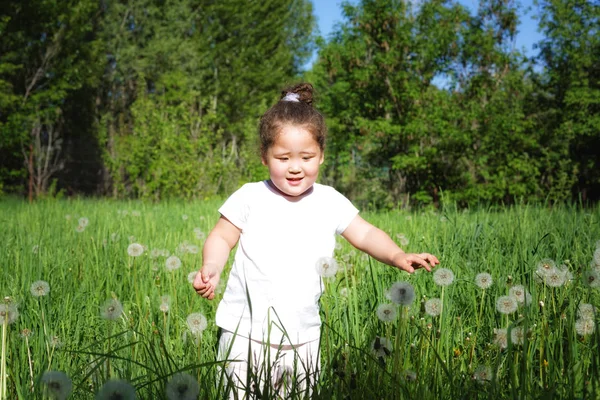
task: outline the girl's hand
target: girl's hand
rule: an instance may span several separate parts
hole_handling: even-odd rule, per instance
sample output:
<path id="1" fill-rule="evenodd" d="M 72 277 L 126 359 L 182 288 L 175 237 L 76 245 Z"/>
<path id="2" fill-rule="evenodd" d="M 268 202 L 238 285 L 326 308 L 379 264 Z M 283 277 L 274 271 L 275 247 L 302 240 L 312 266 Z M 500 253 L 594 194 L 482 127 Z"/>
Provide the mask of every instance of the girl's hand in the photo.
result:
<path id="1" fill-rule="evenodd" d="M 394 265 L 398 268 L 403 270 L 409 273 L 413 273 L 417 268 L 423 268 L 430 272 L 432 268 L 433 268 L 440 263 L 436 256 L 426 253 L 421 253 L 417 254 L 413 253 L 398 253 L 394 258 Z"/>
<path id="2" fill-rule="evenodd" d="M 205 265 L 201 269 L 196 275 L 193 284 L 195 291 L 201 296 L 206 299 L 210 300 L 214 299 L 215 295 L 215 290 L 220 280 L 220 274 L 218 269 L 210 267 Z"/>

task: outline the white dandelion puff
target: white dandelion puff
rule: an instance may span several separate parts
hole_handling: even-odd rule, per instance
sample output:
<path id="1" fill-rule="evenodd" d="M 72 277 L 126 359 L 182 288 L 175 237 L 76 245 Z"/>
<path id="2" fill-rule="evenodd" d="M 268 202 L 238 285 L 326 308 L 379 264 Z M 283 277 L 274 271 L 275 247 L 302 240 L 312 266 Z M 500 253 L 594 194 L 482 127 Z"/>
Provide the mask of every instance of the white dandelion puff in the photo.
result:
<path id="1" fill-rule="evenodd" d="M 342 287 L 339 292 L 341 297 L 347 298 L 349 294 L 349 289 L 346 287 Z"/>
<path id="2" fill-rule="evenodd" d="M 194 228 L 194 232 L 196 239 L 200 240 L 204 240 L 206 238 L 206 234 L 204 232 L 201 228 Z"/>
<path id="3" fill-rule="evenodd" d="M 183 221 L 187 221 L 189 218 L 190 217 L 186 214 L 184 214 L 183 213 L 182 218 Z"/>
<path id="4" fill-rule="evenodd" d="M 579 318 L 584 319 L 593 319 L 595 318 L 596 310 L 595 306 L 589 303 L 580 303 L 577 310 L 577 314 Z"/>
<path id="5" fill-rule="evenodd" d="M 155 249 L 157 248 L 150 250 L 150 257 L 153 259 L 155 259 L 161 256 L 162 254 L 162 250 L 160 249 Z"/>
<path id="6" fill-rule="evenodd" d="M 475 283 L 479 288 L 483 289 L 487 289 L 492 286 L 493 281 L 492 276 L 488 273 L 484 272 L 476 275 L 475 279 Z"/>
<path id="7" fill-rule="evenodd" d="M 117 242 L 119 240 L 120 236 L 118 233 L 112 233 L 110 237 L 111 241 L 113 242 Z"/>
<path id="8" fill-rule="evenodd" d="M 194 400 L 198 398 L 200 388 L 196 379 L 189 374 L 184 372 L 174 374 L 167 384 L 165 389 L 167 400 Z"/>
<path id="9" fill-rule="evenodd" d="M 187 279 L 190 284 L 194 284 L 193 283 L 197 274 L 197 271 L 192 271 L 187 275 Z"/>
<path id="10" fill-rule="evenodd" d="M 47 281 L 39 280 L 34 282 L 33 282 L 30 288 L 30 290 L 31 294 L 35 297 L 39 297 L 48 295 L 50 291 L 50 287 Z"/>
<path id="11" fill-rule="evenodd" d="M 394 304 L 380 304 L 377 308 L 376 313 L 379 319 L 383 322 L 391 322 L 395 320 L 397 316 L 397 312 L 396 307 Z"/>
<path id="12" fill-rule="evenodd" d="M 493 377 L 492 374 L 492 369 L 488 366 L 487 366 L 482 365 L 477 367 L 473 374 L 473 379 L 479 383 L 482 384 L 486 383 L 491 381 Z"/>
<path id="13" fill-rule="evenodd" d="M 373 354 L 376 358 L 380 358 L 383 359 L 390 356 L 392 353 L 392 343 L 389 339 L 382 337 L 376 336 L 371 345 L 371 350 Z"/>
<path id="14" fill-rule="evenodd" d="M 116 399 L 123 400 L 136 400 L 136 392 L 135 388 L 128 382 L 124 380 L 112 379 L 106 382 L 100 389 L 96 396 L 96 400 L 112 400 Z"/>
<path id="15" fill-rule="evenodd" d="M 165 264 L 168 271 L 173 271 L 180 268 L 182 264 L 181 260 L 176 256 L 174 255 L 169 257 L 168 257 Z"/>
<path id="16" fill-rule="evenodd" d="M 433 276 L 434 283 L 439 286 L 448 286 L 453 283 L 454 279 L 454 274 L 450 269 L 444 268 L 439 268 L 434 271 Z"/>
<path id="17" fill-rule="evenodd" d="M 186 320 L 189 329 L 193 335 L 197 336 L 201 335 L 203 331 L 207 328 L 208 322 L 206 318 L 203 314 L 199 313 L 193 313 L 189 315 Z"/>
<path id="18" fill-rule="evenodd" d="M 56 335 L 51 335 L 49 338 L 49 342 L 51 347 L 55 348 L 59 348 L 63 347 L 63 343 L 64 344 L 60 337 Z"/>
<path id="19" fill-rule="evenodd" d="M 587 336 L 593 334 L 595 330 L 595 323 L 593 319 L 592 319 L 581 318 L 576 321 L 575 326 L 576 332 L 581 336 Z"/>
<path id="20" fill-rule="evenodd" d="M 513 313 L 517 310 L 518 306 L 516 299 L 512 296 L 500 296 L 496 301 L 496 308 L 500 313 L 505 314 L 509 314 Z"/>
<path id="21" fill-rule="evenodd" d="M 188 245 L 187 250 L 188 253 L 193 254 L 197 254 L 199 251 L 199 247 L 195 245 Z"/>
<path id="22" fill-rule="evenodd" d="M 72 382 L 68 375 L 63 372 L 59 371 L 47 371 L 42 374 L 41 382 L 44 387 L 44 394 L 50 398 L 58 400 L 63 400 L 68 398 L 72 391 Z"/>
<path id="23" fill-rule="evenodd" d="M 524 343 L 526 332 L 523 328 L 519 326 L 520 327 L 514 327 L 511 331 L 510 333 L 511 337 L 511 343 L 515 345 L 523 345 Z"/>
<path id="24" fill-rule="evenodd" d="M 317 260 L 316 265 L 316 270 L 318 274 L 322 277 L 326 278 L 335 276 L 337 272 L 339 267 L 337 262 L 334 258 L 330 257 L 322 257 Z"/>
<path id="25" fill-rule="evenodd" d="M 89 219 L 85 217 L 80 217 L 78 221 L 79 226 L 86 227 L 89 225 Z"/>
<path id="26" fill-rule="evenodd" d="M 78 225 L 75 229 L 76 232 L 80 233 L 84 232 L 86 227 L 81 225 Z"/>
<path id="27" fill-rule="evenodd" d="M 409 240 L 404 233 L 400 233 L 396 234 L 396 237 L 401 246 L 406 246 L 409 244 Z"/>
<path id="28" fill-rule="evenodd" d="M 543 277 L 543 283 L 550 287 L 559 287 L 563 286 L 566 280 L 565 272 L 557 268 L 554 269 L 550 271 L 549 271 L 547 275 Z"/>
<path id="29" fill-rule="evenodd" d="M 443 305 L 442 306 L 442 302 L 440 298 L 430 298 L 432 299 L 428 299 L 425 303 L 425 311 L 428 315 L 433 316 L 438 316 L 441 314 Z"/>
<path id="30" fill-rule="evenodd" d="M 529 305 L 532 301 L 530 293 L 521 285 L 513 285 L 509 290 L 509 296 L 514 297 L 518 304 L 522 304 Z"/>
<path id="31" fill-rule="evenodd" d="M 108 320 L 116 320 L 120 318 L 123 312 L 123 308 L 121 304 L 117 299 L 111 298 L 105 302 L 101 309 L 101 314 L 100 312 L 102 318 Z"/>
<path id="32" fill-rule="evenodd" d="M 127 252 L 129 256 L 136 257 L 141 256 L 144 252 L 144 248 L 141 244 L 137 243 L 132 243 L 127 247 Z"/>
<path id="33" fill-rule="evenodd" d="M 508 345 L 508 342 L 507 329 L 494 329 L 494 344 L 498 345 L 501 349 L 506 349 Z"/>
<path id="34" fill-rule="evenodd" d="M 409 282 L 399 281 L 392 284 L 388 292 L 389 294 L 389 298 L 393 303 L 406 306 L 411 305 L 415 298 L 415 293 L 414 288 Z"/>
<path id="35" fill-rule="evenodd" d="M 593 261 L 594 261 L 596 265 L 600 265 L 600 247 L 597 247 L 593 254 Z"/>
<path id="36" fill-rule="evenodd" d="M 600 287 L 600 271 L 598 270 L 586 270 L 582 275 L 583 282 L 589 287 L 592 288 L 596 288 Z"/>
<path id="37" fill-rule="evenodd" d="M 342 244 L 336 241 L 335 244 L 335 249 L 336 251 L 340 251 L 342 248 Z"/>
<path id="38" fill-rule="evenodd" d="M 9 325 L 13 323 L 18 319 L 19 315 L 18 309 L 17 309 L 16 305 L 12 304 L 0 304 L 0 325 Z"/>

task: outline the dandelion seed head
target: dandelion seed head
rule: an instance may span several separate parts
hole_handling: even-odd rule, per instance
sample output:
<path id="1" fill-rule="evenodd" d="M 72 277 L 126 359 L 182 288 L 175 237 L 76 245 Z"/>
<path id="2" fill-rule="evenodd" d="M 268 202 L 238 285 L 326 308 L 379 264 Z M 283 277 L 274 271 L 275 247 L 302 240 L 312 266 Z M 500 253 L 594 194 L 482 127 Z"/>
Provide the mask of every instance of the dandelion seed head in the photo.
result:
<path id="1" fill-rule="evenodd" d="M 537 265 L 537 270 L 540 271 L 548 271 L 552 270 L 556 268 L 556 265 L 555 261 L 549 258 L 543 258 Z"/>
<path id="2" fill-rule="evenodd" d="M 389 298 L 393 303 L 398 304 L 405 306 L 411 305 L 415 298 L 415 293 L 414 288 L 409 282 L 399 281 L 392 284 L 389 290 Z"/>
<path id="3" fill-rule="evenodd" d="M 55 335 L 51 335 L 49 339 L 50 346 L 54 348 L 60 348 L 63 346 L 63 342 L 59 336 Z"/>
<path id="4" fill-rule="evenodd" d="M 197 254 L 199 251 L 199 247 L 195 245 L 188 245 L 187 250 L 188 253 L 193 254 Z"/>
<path id="5" fill-rule="evenodd" d="M 492 380 L 493 376 L 492 373 L 492 369 L 488 366 L 487 366 L 482 365 L 477 367 L 473 374 L 473 379 L 479 383 L 482 384 L 486 383 Z"/>
<path id="6" fill-rule="evenodd" d="M 564 271 L 561 270 L 557 268 L 554 269 L 550 271 L 549 271 L 547 275 L 543 277 L 543 283 L 550 287 L 559 287 L 563 286 L 566 280 Z"/>
<path id="7" fill-rule="evenodd" d="M 513 285 L 509 290 L 509 296 L 514 297 L 518 304 L 522 304 L 529 305 L 532 301 L 530 293 L 526 290 L 524 286 L 520 285 Z"/>
<path id="8" fill-rule="evenodd" d="M 454 274 L 450 269 L 444 268 L 439 268 L 434 270 L 433 277 L 434 283 L 439 286 L 448 286 L 453 283 L 454 279 Z"/>
<path id="9" fill-rule="evenodd" d="M 187 279 L 190 284 L 194 284 L 193 283 L 197 274 L 197 271 L 193 271 L 189 273 L 188 272 Z"/>
<path id="10" fill-rule="evenodd" d="M 497 299 L 496 303 L 496 307 L 499 312 L 503 314 L 509 314 L 513 313 L 517 310 L 518 306 L 517 302 L 515 298 L 511 296 L 502 296 Z"/>
<path id="11" fill-rule="evenodd" d="M 30 329 L 26 328 L 23 328 L 20 333 L 20 337 L 24 339 L 27 338 L 28 338 L 32 335 L 32 331 Z"/>
<path id="12" fill-rule="evenodd" d="M 201 228 L 194 228 L 194 232 L 196 239 L 200 240 L 204 240 L 206 237 L 206 235 Z"/>
<path id="13" fill-rule="evenodd" d="M 5 324 L 9 325 L 13 323 L 18 319 L 19 313 L 16 305 L 12 304 L 0 304 L 0 325 L 5 325 Z"/>
<path id="14" fill-rule="evenodd" d="M 582 275 L 583 280 L 586 285 L 591 288 L 596 288 L 600 287 L 600 271 L 596 270 L 586 270 Z"/>
<path id="15" fill-rule="evenodd" d="M 580 303 L 577 310 L 577 314 L 579 318 L 584 319 L 591 319 L 593 320 L 595 318 L 596 310 L 595 306 L 589 303 Z"/>
<path id="16" fill-rule="evenodd" d="M 78 221 L 79 226 L 86 227 L 89 225 L 89 219 L 85 217 L 80 217 Z"/>
<path id="17" fill-rule="evenodd" d="M 443 305 L 442 306 L 442 302 L 440 298 L 430 298 L 432 299 L 428 299 L 425 303 L 425 311 L 428 315 L 433 316 L 438 316 L 441 314 Z"/>
<path id="18" fill-rule="evenodd" d="M 498 345 L 501 349 L 503 349 L 507 348 L 508 344 L 507 331 L 507 329 L 494 329 L 494 336 L 495 334 L 494 340 L 494 344 Z"/>
<path id="19" fill-rule="evenodd" d="M 394 304 L 380 304 L 377 308 L 376 312 L 379 319 L 383 322 L 391 322 L 395 320 L 397 316 L 397 312 L 396 307 Z"/>
<path id="20" fill-rule="evenodd" d="M 44 387 L 44 391 L 45 395 L 51 398 L 58 400 L 63 400 L 68 398 L 72 391 L 72 382 L 70 378 L 64 372 L 58 371 L 47 371 L 42 374 L 41 382 Z"/>
<path id="21" fill-rule="evenodd" d="M 576 332 L 581 336 L 587 336 L 593 334 L 595 330 L 595 323 L 593 319 L 592 319 L 581 318 L 576 321 L 575 326 Z"/>
<path id="22" fill-rule="evenodd" d="M 111 241 L 114 242 L 118 241 L 120 237 L 118 233 L 112 233 L 110 237 Z"/>
<path id="23" fill-rule="evenodd" d="M 404 233 L 400 233 L 396 234 L 396 237 L 401 246 L 406 246 L 409 244 L 409 240 Z"/>
<path id="24" fill-rule="evenodd" d="M 132 210 L 131 215 L 134 217 L 139 217 L 141 216 L 141 212 L 137 210 Z"/>
<path id="25" fill-rule="evenodd" d="M 193 313 L 189 315 L 186 320 L 189 329 L 193 335 L 197 336 L 201 335 L 203 331 L 207 328 L 208 322 L 206 318 L 203 314 L 199 313 Z"/>
<path id="26" fill-rule="evenodd" d="M 596 265 L 600 265 L 600 247 L 597 247 L 594 252 L 593 255 L 593 260 Z"/>
<path id="27" fill-rule="evenodd" d="M 123 308 L 121 303 L 116 299 L 112 298 L 107 300 L 101 308 L 101 316 L 103 319 L 110 320 L 114 321 L 120 318 L 123 312 Z"/>
<path id="28" fill-rule="evenodd" d="M 84 232 L 86 227 L 81 225 L 78 225 L 75 229 L 76 232 L 79 233 L 80 233 Z"/>
<path id="29" fill-rule="evenodd" d="M 190 217 L 186 214 L 184 214 L 183 213 L 182 218 L 183 221 L 187 221 L 189 218 Z"/>
<path id="30" fill-rule="evenodd" d="M 511 343 L 515 345 L 523 345 L 526 333 L 526 332 L 523 328 L 523 327 L 518 326 L 520 327 L 514 327 L 511 331 Z"/>
<path id="31" fill-rule="evenodd" d="M 343 298 L 347 298 L 349 293 L 349 289 L 346 287 L 342 287 L 340 290 L 340 296 L 345 297 Z"/>
<path id="32" fill-rule="evenodd" d="M 124 380 L 112 379 L 106 382 L 100 389 L 96 396 L 96 400 L 136 400 L 136 391 L 134 387 L 128 382 Z"/>
<path id="33" fill-rule="evenodd" d="M 376 358 L 380 358 L 384 359 L 388 357 L 392 354 L 392 350 L 393 348 L 392 343 L 389 339 L 382 337 L 376 336 L 371 345 L 371 350 L 373 354 Z"/>
<path id="34" fill-rule="evenodd" d="M 324 278 L 336 276 L 335 275 L 337 272 L 339 267 L 337 262 L 334 258 L 330 257 L 322 257 L 317 260 L 316 265 L 316 270 L 319 275 Z"/>
<path id="35" fill-rule="evenodd" d="M 39 280 L 34 282 L 33 282 L 30 288 L 30 290 L 31 294 L 35 297 L 39 297 L 48 295 L 50 291 L 50 287 L 47 281 Z"/>
<path id="36" fill-rule="evenodd" d="M 169 303 L 162 302 L 159 307 L 159 310 L 164 313 L 170 312 L 169 311 L 170 307 Z"/>
<path id="37" fill-rule="evenodd" d="M 32 248 L 32 253 L 34 254 L 38 254 L 39 250 L 39 245 L 34 245 Z"/>
<path id="38" fill-rule="evenodd" d="M 167 383 L 165 390 L 167 399 L 170 400 L 194 400 L 198 398 L 200 388 L 196 379 L 189 374 L 184 372 L 181 372 L 173 375 L 171 379 Z"/>
<path id="39" fill-rule="evenodd" d="M 476 275 L 475 280 L 476 285 L 480 288 L 483 289 L 487 289 L 492 286 L 493 281 L 492 276 L 488 273 L 484 272 Z"/>
<path id="40" fill-rule="evenodd" d="M 129 256 L 136 257 L 141 256 L 144 252 L 144 248 L 141 244 L 137 243 L 132 243 L 127 247 L 127 252 Z"/>
<path id="41" fill-rule="evenodd" d="M 173 256 L 168 257 L 165 263 L 167 271 L 173 271 L 180 268 L 182 264 L 181 260 L 177 256 L 173 255 Z"/>

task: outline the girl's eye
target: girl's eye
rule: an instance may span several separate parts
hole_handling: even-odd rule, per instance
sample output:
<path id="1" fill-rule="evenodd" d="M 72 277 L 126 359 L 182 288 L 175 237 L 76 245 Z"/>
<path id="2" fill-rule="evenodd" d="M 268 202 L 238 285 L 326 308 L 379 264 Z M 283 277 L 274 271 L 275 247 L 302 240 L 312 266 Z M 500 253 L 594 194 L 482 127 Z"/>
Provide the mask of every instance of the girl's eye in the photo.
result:
<path id="1" fill-rule="evenodd" d="M 286 157 L 280 157 L 279 160 L 283 162 L 288 160 L 288 158 Z"/>
<path id="2" fill-rule="evenodd" d="M 308 161 L 313 157 L 303 157 L 303 160 Z"/>

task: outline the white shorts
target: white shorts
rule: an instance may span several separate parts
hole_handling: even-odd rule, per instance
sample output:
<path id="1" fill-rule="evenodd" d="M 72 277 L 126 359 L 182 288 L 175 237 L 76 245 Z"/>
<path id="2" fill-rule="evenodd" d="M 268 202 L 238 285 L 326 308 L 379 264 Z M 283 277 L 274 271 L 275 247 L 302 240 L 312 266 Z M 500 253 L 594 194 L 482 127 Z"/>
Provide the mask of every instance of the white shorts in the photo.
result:
<path id="1" fill-rule="evenodd" d="M 310 397 L 318 377 L 319 365 L 319 340 L 293 346 L 283 346 L 269 345 L 238 335 L 226 330 L 222 330 L 218 346 L 217 361 L 224 361 L 226 386 L 230 398 L 239 400 L 257 398 L 286 398 L 290 396 Z"/>

